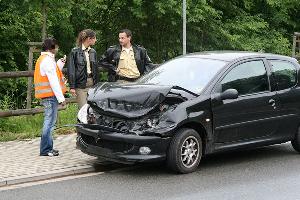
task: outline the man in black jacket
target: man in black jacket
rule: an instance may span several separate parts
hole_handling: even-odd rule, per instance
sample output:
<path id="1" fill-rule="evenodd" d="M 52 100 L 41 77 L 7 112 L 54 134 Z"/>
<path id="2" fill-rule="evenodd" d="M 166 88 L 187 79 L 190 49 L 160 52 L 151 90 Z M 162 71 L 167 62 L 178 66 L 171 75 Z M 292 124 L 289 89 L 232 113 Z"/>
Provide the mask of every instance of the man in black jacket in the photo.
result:
<path id="1" fill-rule="evenodd" d="M 109 81 L 131 82 L 134 81 L 144 74 L 152 70 L 155 66 L 151 61 L 147 53 L 146 49 L 140 46 L 131 43 L 132 35 L 131 31 L 127 29 L 122 29 L 124 30 L 119 31 L 119 45 L 112 46 L 108 48 L 101 58 L 99 62 L 100 65 L 108 70 L 109 74 Z"/>

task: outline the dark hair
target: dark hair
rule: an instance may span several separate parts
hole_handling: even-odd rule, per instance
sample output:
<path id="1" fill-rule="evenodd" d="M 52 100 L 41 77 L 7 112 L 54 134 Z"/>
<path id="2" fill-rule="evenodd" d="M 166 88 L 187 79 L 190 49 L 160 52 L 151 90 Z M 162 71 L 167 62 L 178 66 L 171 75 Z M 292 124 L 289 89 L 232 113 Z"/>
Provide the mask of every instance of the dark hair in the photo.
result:
<path id="1" fill-rule="evenodd" d="M 77 40 L 77 45 L 80 46 L 81 46 L 84 41 L 88 38 L 95 38 L 96 36 L 96 34 L 93 30 L 89 29 L 84 29 L 86 30 L 82 30 L 78 35 Z"/>
<path id="2" fill-rule="evenodd" d="M 46 38 L 43 42 L 42 46 L 42 50 L 44 51 L 51 50 L 55 49 L 55 48 L 58 44 L 56 39 L 52 38 Z"/>
<path id="3" fill-rule="evenodd" d="M 126 33 L 127 37 L 132 37 L 132 32 L 128 29 L 123 29 L 118 32 L 120 33 Z"/>

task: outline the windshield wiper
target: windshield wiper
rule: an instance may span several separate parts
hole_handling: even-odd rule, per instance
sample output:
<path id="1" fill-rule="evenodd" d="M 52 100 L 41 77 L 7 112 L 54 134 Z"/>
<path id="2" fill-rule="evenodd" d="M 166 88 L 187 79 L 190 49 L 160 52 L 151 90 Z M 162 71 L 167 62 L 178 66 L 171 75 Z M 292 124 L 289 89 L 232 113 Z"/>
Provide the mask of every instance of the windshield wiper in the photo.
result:
<path id="1" fill-rule="evenodd" d="M 172 89 L 175 89 L 184 91 L 197 97 L 199 96 L 199 95 L 193 92 L 191 92 L 191 91 L 186 89 L 179 86 L 173 86 Z"/>

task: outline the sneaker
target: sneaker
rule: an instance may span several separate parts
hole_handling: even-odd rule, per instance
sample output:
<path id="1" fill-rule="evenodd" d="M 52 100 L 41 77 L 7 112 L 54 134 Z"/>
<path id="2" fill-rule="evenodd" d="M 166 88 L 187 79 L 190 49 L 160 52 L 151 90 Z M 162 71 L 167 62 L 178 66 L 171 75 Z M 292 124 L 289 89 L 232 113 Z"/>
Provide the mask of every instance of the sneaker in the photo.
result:
<path id="1" fill-rule="evenodd" d="M 48 152 L 48 156 L 50 157 L 54 156 L 58 156 L 60 154 L 58 152 L 50 151 L 52 152 Z"/>
<path id="2" fill-rule="evenodd" d="M 50 156 L 48 157 L 58 156 L 59 154 L 59 153 L 55 151 L 51 151 L 46 154 L 41 154 L 41 156 Z"/>
<path id="3" fill-rule="evenodd" d="M 56 153 L 59 153 L 59 150 L 55 149 L 51 150 Z"/>

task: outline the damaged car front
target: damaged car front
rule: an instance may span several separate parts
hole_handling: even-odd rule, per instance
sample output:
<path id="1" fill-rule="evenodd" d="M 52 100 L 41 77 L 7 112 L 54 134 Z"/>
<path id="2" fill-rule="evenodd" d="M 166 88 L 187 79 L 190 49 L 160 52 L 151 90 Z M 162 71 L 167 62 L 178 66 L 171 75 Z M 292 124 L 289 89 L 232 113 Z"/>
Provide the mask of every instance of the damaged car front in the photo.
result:
<path id="1" fill-rule="evenodd" d="M 124 163 L 147 162 L 166 160 L 169 147 L 176 130 L 186 122 L 201 115 L 209 115 L 209 113 L 201 111 L 209 108 L 209 101 L 205 98 L 198 98 L 211 79 L 225 64 L 224 62 L 211 60 L 184 57 L 178 59 L 172 60 L 155 69 L 137 81 L 133 83 L 122 84 L 118 83 L 100 83 L 92 89 L 89 90 L 87 104 L 81 108 L 78 114 L 78 123 L 76 128 L 78 133 L 77 142 L 77 147 L 84 153 L 106 159 L 112 161 Z M 204 106 L 197 106 L 201 104 L 207 104 Z M 194 116 L 188 115 L 193 112 Z M 193 110 L 195 111 L 187 111 L 187 109 Z M 203 78 L 199 78 L 202 74 Z"/>
<path id="2" fill-rule="evenodd" d="M 78 112 L 78 119 L 80 122 L 77 126 L 77 131 L 79 136 L 77 144 L 79 145 L 81 150 L 88 154 L 119 162 L 128 163 L 142 161 L 165 160 L 167 148 L 170 141 L 170 134 L 177 125 L 178 121 L 172 121 L 172 117 L 170 117 L 170 113 L 175 110 L 176 106 L 190 98 L 199 96 L 180 87 L 149 85 L 134 85 L 130 84 L 126 85 L 122 85 L 111 83 L 104 83 L 89 91 L 88 103 Z"/>

